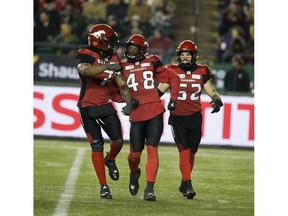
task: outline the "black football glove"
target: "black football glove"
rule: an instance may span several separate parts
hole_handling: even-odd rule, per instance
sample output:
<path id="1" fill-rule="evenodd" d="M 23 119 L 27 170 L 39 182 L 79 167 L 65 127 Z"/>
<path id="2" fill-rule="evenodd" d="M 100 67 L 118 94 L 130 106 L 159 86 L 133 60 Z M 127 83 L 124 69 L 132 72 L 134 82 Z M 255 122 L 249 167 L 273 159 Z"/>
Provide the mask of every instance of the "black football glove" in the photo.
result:
<path id="1" fill-rule="evenodd" d="M 172 98 L 169 102 L 168 106 L 168 110 L 173 111 L 176 109 L 176 100 L 172 100 Z"/>
<path id="2" fill-rule="evenodd" d="M 220 111 L 220 109 L 223 105 L 222 100 L 219 98 L 214 101 L 210 102 L 211 105 L 212 103 L 213 109 L 211 113 L 216 113 Z"/>
<path id="3" fill-rule="evenodd" d="M 121 113 L 126 116 L 129 116 L 131 113 L 133 108 L 132 107 L 132 103 L 128 104 L 121 109 Z"/>
<path id="4" fill-rule="evenodd" d="M 132 98 L 132 102 L 131 100 L 132 104 L 132 108 L 135 109 L 139 106 L 139 101 L 135 99 Z"/>

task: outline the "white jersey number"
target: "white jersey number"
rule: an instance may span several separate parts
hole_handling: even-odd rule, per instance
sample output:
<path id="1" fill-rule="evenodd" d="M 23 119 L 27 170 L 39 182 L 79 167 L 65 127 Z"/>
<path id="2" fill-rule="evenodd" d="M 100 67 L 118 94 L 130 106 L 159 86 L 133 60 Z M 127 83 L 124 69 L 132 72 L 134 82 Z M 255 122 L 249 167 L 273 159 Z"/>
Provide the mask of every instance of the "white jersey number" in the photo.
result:
<path id="1" fill-rule="evenodd" d="M 155 87 L 154 83 L 153 72 L 151 71 L 145 71 L 142 73 L 144 82 L 143 81 L 144 89 L 153 89 Z M 138 87 L 139 83 L 137 81 L 136 83 L 135 73 L 130 73 L 127 79 L 127 83 L 129 88 L 133 88 L 134 93 L 135 92 L 138 91 Z"/>
<path id="2" fill-rule="evenodd" d="M 199 93 L 201 93 L 201 85 L 196 83 L 197 84 L 191 84 L 192 89 L 193 88 L 197 88 L 197 90 L 193 93 L 191 94 L 190 98 L 192 101 L 197 100 L 198 100 L 200 95 Z M 180 100 L 186 100 L 187 98 L 187 92 L 185 90 L 181 90 L 180 92 L 179 90 L 179 95 L 177 99 Z"/>

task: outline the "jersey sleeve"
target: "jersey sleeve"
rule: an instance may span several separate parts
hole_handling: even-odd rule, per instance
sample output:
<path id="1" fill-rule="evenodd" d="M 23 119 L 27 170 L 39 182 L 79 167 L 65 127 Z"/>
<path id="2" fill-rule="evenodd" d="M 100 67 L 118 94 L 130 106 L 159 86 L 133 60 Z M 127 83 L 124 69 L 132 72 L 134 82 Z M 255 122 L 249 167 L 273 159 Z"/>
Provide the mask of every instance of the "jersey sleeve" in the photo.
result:
<path id="1" fill-rule="evenodd" d="M 177 99 L 179 90 L 180 81 L 181 81 L 178 75 L 178 74 L 171 70 L 166 67 L 162 66 L 158 68 L 155 75 L 156 78 L 159 82 L 166 83 L 170 84 L 170 99 L 175 100 Z"/>
<path id="2" fill-rule="evenodd" d="M 207 65 L 203 65 L 203 71 L 204 69 L 203 78 L 203 84 L 205 84 L 209 79 L 210 81 L 212 74 L 211 76 L 211 71 L 209 67 Z"/>

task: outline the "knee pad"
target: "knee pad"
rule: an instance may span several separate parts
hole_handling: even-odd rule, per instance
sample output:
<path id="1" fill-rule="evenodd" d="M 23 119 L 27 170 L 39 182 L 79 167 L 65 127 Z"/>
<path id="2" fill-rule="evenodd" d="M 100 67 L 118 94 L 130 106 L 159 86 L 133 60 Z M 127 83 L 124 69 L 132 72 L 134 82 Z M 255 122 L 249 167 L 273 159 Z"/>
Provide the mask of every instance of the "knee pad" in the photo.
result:
<path id="1" fill-rule="evenodd" d="M 90 144 L 91 146 L 92 151 L 99 152 L 103 152 L 104 148 L 104 142 L 102 138 L 98 140 L 94 140 L 94 142 Z"/>

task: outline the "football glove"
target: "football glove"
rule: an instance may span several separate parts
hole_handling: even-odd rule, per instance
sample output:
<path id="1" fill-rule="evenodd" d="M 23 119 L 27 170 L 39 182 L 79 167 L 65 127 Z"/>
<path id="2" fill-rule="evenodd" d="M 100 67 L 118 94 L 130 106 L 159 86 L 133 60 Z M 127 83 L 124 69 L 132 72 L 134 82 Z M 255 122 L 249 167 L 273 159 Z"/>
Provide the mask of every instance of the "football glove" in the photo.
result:
<path id="1" fill-rule="evenodd" d="M 132 98 L 132 102 L 131 100 L 132 104 L 132 108 L 134 109 L 138 107 L 139 105 L 139 101 L 135 99 Z"/>
<path id="2" fill-rule="evenodd" d="M 173 111 L 176 109 L 176 100 L 172 100 L 172 98 L 169 102 L 168 106 L 168 110 Z"/>
<path id="3" fill-rule="evenodd" d="M 129 116 L 131 114 L 132 110 L 132 103 L 131 103 L 129 104 L 128 104 L 121 109 L 121 113 L 126 116 Z"/>
<path id="4" fill-rule="evenodd" d="M 223 105 L 222 100 L 219 98 L 214 101 L 211 101 L 210 104 L 212 104 L 213 108 L 212 112 L 210 113 L 216 113 L 220 111 L 220 109 Z"/>

